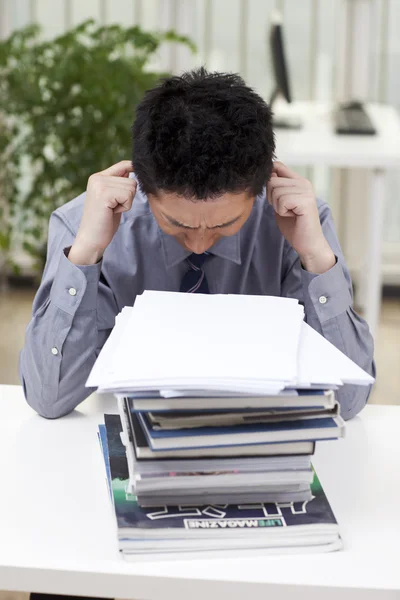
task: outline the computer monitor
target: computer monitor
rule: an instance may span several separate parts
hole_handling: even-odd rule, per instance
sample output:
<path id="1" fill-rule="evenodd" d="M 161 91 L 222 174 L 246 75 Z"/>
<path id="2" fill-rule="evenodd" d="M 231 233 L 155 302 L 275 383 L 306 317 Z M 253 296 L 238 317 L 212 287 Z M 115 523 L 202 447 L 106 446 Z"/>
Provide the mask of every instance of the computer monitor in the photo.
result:
<path id="1" fill-rule="evenodd" d="M 278 96 L 282 95 L 288 103 L 292 103 L 292 98 L 289 74 L 288 69 L 284 46 L 284 41 L 282 17 L 279 11 L 274 11 L 272 15 L 270 31 L 269 35 L 270 49 L 275 85 L 269 103 L 272 110 L 275 102 Z M 297 128 L 301 127 L 301 120 L 297 117 L 293 115 L 288 115 L 284 117 L 274 116 L 274 126 L 284 128 Z"/>

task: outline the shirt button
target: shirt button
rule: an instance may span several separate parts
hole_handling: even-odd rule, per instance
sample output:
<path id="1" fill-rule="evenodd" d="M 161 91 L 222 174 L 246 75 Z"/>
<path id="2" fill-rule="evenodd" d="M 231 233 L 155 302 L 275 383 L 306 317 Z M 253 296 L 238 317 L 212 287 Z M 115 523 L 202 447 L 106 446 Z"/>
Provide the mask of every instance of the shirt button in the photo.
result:
<path id="1" fill-rule="evenodd" d="M 320 304 L 324 304 L 328 301 L 327 300 L 326 296 L 323 296 L 323 295 L 319 297 L 319 302 Z"/>
<path id="2" fill-rule="evenodd" d="M 70 288 L 68 291 L 71 296 L 75 296 L 77 293 L 76 289 L 74 288 Z"/>
<path id="3" fill-rule="evenodd" d="M 54 355 L 58 355 L 58 349 L 55 347 L 54 346 L 51 350 L 52 354 Z"/>

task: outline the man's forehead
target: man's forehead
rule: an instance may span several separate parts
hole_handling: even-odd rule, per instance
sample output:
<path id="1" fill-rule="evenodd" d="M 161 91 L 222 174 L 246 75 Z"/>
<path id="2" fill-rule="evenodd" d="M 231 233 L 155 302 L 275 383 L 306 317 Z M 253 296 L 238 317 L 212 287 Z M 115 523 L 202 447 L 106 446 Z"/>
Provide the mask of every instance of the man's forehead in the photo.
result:
<path id="1" fill-rule="evenodd" d="M 158 210 L 173 224 L 182 226 L 193 229 L 197 228 L 204 222 L 210 227 L 218 227 L 227 226 L 233 223 L 240 218 L 247 204 L 250 200 L 248 194 L 244 193 L 238 194 L 230 194 L 228 193 L 209 201 L 205 200 L 193 201 L 177 195 L 170 194 L 158 195 L 155 202 Z"/>

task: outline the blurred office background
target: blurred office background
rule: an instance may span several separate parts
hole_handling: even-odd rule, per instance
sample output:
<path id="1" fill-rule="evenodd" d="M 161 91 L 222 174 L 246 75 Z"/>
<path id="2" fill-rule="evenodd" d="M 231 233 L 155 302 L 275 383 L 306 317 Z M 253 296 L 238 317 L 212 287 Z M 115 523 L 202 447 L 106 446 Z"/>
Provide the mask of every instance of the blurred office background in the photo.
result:
<path id="1" fill-rule="evenodd" d="M 316 101 L 334 103 L 355 98 L 364 102 L 388 103 L 400 110 L 400 38 L 398 34 L 400 19 L 400 0 L 0 0 L 0 39 L 6 39 L 14 31 L 34 22 L 42 27 L 42 39 L 51 39 L 69 30 L 90 17 L 102 26 L 117 23 L 125 27 L 137 24 L 147 31 L 172 30 L 191 38 L 198 48 L 194 55 L 187 46 L 165 42 L 150 62 L 149 69 L 177 73 L 202 64 L 213 70 L 240 72 L 247 82 L 268 100 L 274 84 L 267 40 L 272 11 L 277 8 L 282 14 L 292 93 L 295 101 Z M 382 259 L 384 298 L 376 339 L 379 378 L 371 402 L 400 403 L 400 345 L 397 341 L 400 333 L 400 192 L 400 170 L 387 173 L 386 206 Z M 329 202 L 332 208 L 345 254 L 356 284 L 363 271 L 362 258 L 366 242 L 368 177 L 357 171 L 347 173 L 342 170 L 311 166 L 300 170 L 313 182 L 318 195 Z M 32 258 L 17 242 L 13 250 L 20 272 L 5 277 L 6 268 L 3 264 L 3 290 L 0 294 L 0 383 L 17 383 L 17 356 L 21 347 L 35 289 Z M 128 134 L 131 122 L 126 122 Z"/>

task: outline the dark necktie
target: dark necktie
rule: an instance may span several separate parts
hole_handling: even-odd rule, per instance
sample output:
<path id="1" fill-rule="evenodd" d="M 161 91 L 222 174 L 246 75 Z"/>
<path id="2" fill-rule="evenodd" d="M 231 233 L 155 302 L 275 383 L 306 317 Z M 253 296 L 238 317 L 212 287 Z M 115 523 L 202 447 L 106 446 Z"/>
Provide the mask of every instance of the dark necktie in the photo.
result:
<path id="1" fill-rule="evenodd" d="M 188 264 L 189 268 L 183 277 L 181 283 L 180 291 L 190 293 L 200 293 L 207 294 L 209 293 L 209 289 L 203 266 L 206 259 L 210 255 L 206 252 L 201 254 L 197 254 L 193 253 L 186 259 Z"/>

